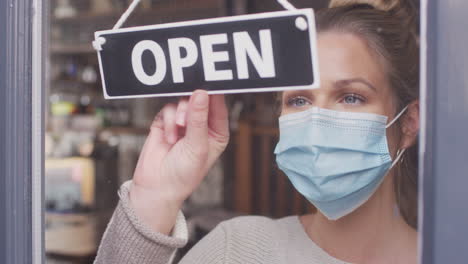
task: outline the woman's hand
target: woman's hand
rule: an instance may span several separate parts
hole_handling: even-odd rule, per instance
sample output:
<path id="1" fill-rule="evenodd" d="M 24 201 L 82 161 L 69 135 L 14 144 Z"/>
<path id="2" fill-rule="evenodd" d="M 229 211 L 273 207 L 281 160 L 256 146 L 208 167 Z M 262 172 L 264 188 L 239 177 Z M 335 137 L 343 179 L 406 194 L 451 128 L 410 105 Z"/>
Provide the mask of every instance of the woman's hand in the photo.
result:
<path id="1" fill-rule="evenodd" d="M 178 105 L 170 104 L 166 105 L 157 116 L 152 124 L 150 133 L 144 145 L 137 164 L 130 193 L 130 197 L 133 208 L 140 219 L 154 230 L 168 235 L 174 224 L 179 210 L 184 200 L 195 190 L 216 160 L 224 150 L 229 140 L 228 116 L 223 94 L 210 96 L 205 91 L 196 90 L 189 100 L 181 100 Z"/>

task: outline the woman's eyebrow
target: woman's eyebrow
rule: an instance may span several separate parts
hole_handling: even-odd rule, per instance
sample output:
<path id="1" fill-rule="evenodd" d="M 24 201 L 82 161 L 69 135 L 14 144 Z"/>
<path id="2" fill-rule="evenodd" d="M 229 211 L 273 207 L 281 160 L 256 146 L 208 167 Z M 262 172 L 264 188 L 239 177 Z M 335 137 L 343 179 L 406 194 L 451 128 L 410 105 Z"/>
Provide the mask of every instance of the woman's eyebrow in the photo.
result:
<path id="1" fill-rule="evenodd" d="M 376 92 L 378 92 L 377 91 L 376 87 L 366 80 L 362 78 L 351 78 L 353 79 L 348 79 L 340 80 L 334 83 L 338 87 L 340 87 L 354 83 L 361 83 L 367 86 Z"/>
<path id="2" fill-rule="evenodd" d="M 312 92 L 316 89 L 306 89 L 302 90 L 292 90 L 283 92 L 282 97 L 287 97 L 304 96 L 302 95 L 310 96 L 314 94 L 314 92 Z"/>

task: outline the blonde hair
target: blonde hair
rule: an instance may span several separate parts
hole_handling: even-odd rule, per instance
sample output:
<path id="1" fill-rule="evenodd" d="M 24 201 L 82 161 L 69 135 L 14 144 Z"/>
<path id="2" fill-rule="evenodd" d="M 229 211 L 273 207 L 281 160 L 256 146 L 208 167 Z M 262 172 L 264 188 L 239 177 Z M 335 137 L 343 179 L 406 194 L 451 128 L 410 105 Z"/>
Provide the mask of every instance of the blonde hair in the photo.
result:
<path id="1" fill-rule="evenodd" d="M 343 6 L 347 6 L 359 4 L 365 4 L 370 5 L 377 9 L 384 11 L 389 11 L 396 8 L 400 4 L 400 0 L 349 0 L 331 0 L 329 4 L 329 8 L 331 8 Z"/>
<path id="2" fill-rule="evenodd" d="M 397 108 L 394 112 L 398 112 L 411 102 L 419 98 L 419 47 L 417 34 L 418 30 L 416 21 L 417 15 L 416 9 L 411 0 L 331 0 L 329 8 L 317 12 L 317 28 L 318 32 L 334 31 L 350 33 L 360 37 L 367 42 L 371 50 L 379 57 L 382 62 L 397 102 Z M 417 195 L 418 155 L 418 144 L 416 143 L 407 150 L 395 169 L 394 187 L 397 201 L 401 215 L 410 226 L 417 228 Z"/>

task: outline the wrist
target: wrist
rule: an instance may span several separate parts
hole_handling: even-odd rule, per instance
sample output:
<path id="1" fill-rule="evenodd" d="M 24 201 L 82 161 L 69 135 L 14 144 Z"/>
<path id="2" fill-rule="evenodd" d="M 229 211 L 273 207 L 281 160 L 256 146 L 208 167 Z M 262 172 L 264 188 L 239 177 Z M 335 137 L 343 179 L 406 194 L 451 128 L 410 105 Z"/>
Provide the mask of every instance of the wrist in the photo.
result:
<path id="1" fill-rule="evenodd" d="M 184 200 L 178 197 L 163 192 L 159 192 L 133 184 L 131 187 L 129 195 L 130 203 L 135 213 L 140 220 L 154 231 L 168 235 L 171 231 L 175 223 L 178 213 L 182 206 Z"/>
<path id="2" fill-rule="evenodd" d="M 185 200 L 185 198 L 180 194 L 176 192 L 170 192 L 166 190 L 158 190 L 153 188 L 149 188 L 136 183 L 133 180 L 130 190 L 130 199 L 134 202 L 140 203 L 144 205 L 148 204 L 149 205 L 153 204 L 154 205 L 164 205 L 173 207 L 176 206 L 180 208 Z"/>

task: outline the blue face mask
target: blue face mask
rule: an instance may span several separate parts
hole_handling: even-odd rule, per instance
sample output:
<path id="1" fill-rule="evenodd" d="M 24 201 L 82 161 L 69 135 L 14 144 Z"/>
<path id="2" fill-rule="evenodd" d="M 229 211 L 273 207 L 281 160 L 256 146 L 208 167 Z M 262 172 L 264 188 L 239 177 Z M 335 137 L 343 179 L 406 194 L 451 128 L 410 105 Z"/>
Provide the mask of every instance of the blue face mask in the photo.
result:
<path id="1" fill-rule="evenodd" d="M 389 152 L 386 134 L 386 128 L 390 127 L 404 112 L 406 108 L 402 110 L 394 120 L 387 125 L 387 117 L 379 115 L 367 113 L 341 112 L 314 107 L 305 111 L 284 115 L 279 118 L 280 139 L 275 149 L 276 159 L 278 166 L 288 177 L 296 189 L 305 197 L 322 213 L 329 219 L 335 220 L 350 213 L 366 202 L 377 189 L 382 182 L 386 174 L 398 161 L 404 151 L 398 151 L 397 157 L 393 163 Z"/>

